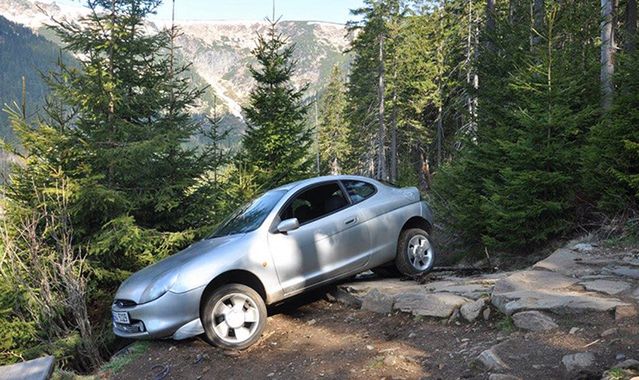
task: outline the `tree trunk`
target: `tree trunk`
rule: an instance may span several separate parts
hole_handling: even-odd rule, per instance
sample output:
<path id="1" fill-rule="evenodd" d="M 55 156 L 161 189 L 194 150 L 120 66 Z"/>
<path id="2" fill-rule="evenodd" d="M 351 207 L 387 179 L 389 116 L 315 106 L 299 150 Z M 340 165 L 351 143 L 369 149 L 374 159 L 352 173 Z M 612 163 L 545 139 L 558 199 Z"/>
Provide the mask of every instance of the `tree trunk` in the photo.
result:
<path id="1" fill-rule="evenodd" d="M 531 40 L 531 46 L 535 46 L 539 44 L 542 38 L 544 26 L 545 8 L 545 4 L 544 0 L 534 0 L 533 5 L 533 28 Z"/>
<path id="2" fill-rule="evenodd" d="M 396 103 L 397 96 L 395 91 L 393 91 L 394 106 L 392 114 L 391 128 L 390 155 L 390 181 L 393 183 L 397 181 L 398 173 L 398 151 L 397 147 L 398 143 L 397 126 L 398 111 Z"/>
<path id="3" fill-rule="evenodd" d="M 443 158 L 442 148 L 443 144 L 443 107 L 440 105 L 438 108 L 438 114 L 436 124 L 437 138 L 436 142 L 437 154 L 437 167 L 441 166 Z"/>
<path id="4" fill-rule="evenodd" d="M 478 103 L 476 92 L 479 86 L 479 78 L 476 69 L 478 59 L 477 38 L 477 28 L 474 17 L 473 8 L 473 1 L 471 0 L 469 2 L 467 40 L 466 59 L 466 64 L 467 68 L 466 75 L 466 81 L 469 89 L 466 98 L 468 117 L 468 121 L 463 124 L 464 131 L 474 139 L 476 131 L 477 101 Z"/>
<path id="5" fill-rule="evenodd" d="M 424 192 L 428 191 L 430 187 L 430 174 L 428 162 L 424 158 L 423 150 L 420 143 L 416 142 L 412 149 L 415 157 L 414 161 L 415 165 L 415 169 L 418 179 L 419 189 Z"/>
<path id="6" fill-rule="evenodd" d="M 601 0 L 601 51 L 601 70 L 600 74 L 601 86 L 601 102 L 604 110 L 609 110 L 612 104 L 614 92 L 613 76 L 614 74 L 614 45 L 613 17 L 614 11 L 613 0 Z"/>
<path id="7" fill-rule="evenodd" d="M 379 51 L 378 96 L 379 107 L 378 110 L 378 118 L 379 126 L 377 140 L 377 178 L 385 180 L 387 177 L 386 148 L 385 143 L 386 137 L 385 114 L 385 103 L 384 99 L 385 91 L 385 78 L 384 55 L 384 47 L 385 37 L 382 33 L 379 38 Z"/>
<path id="8" fill-rule="evenodd" d="M 489 33 L 494 33 L 496 24 L 495 23 L 495 0 L 487 0 L 486 5 L 486 31 Z"/>
<path id="9" fill-rule="evenodd" d="M 626 40 L 625 47 L 626 51 L 632 53 L 636 51 L 636 44 L 637 22 L 637 0 L 627 0 L 626 7 L 626 22 L 625 20 L 626 37 L 625 35 Z"/>

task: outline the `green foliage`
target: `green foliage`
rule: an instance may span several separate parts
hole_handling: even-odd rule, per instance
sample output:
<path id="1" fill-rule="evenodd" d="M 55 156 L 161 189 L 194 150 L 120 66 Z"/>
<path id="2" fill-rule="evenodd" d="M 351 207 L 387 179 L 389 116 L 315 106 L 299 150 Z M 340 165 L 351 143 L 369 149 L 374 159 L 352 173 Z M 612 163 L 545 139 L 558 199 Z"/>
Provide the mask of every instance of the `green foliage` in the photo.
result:
<path id="1" fill-rule="evenodd" d="M 540 44 L 524 47 L 528 41 L 520 26 L 499 22 L 493 35 L 488 35 L 480 65 L 480 77 L 485 78 L 479 92 L 478 134 L 457 159 L 436 174 L 434 187 L 437 203 L 436 207 L 465 242 L 500 249 L 519 249 L 538 246 L 573 229 L 578 220 L 577 211 L 581 189 L 575 185 L 580 179 L 579 163 L 589 129 L 597 120 L 597 98 L 590 94 L 597 93 L 595 47 L 592 35 L 582 33 L 584 28 L 575 26 L 575 17 L 594 32 L 596 19 L 588 16 L 595 6 L 572 4 L 548 4 L 545 12 L 544 29 L 540 32 Z M 580 62 L 581 70 L 575 71 L 574 55 L 593 59 Z M 565 47 L 563 40 L 579 38 L 582 43 Z M 518 43 L 505 45 L 514 38 Z"/>
<path id="2" fill-rule="evenodd" d="M 619 84 L 612 108 L 592 130 L 590 137 L 590 147 L 586 150 L 584 160 L 585 181 L 591 191 L 589 195 L 597 202 L 601 209 L 613 215 L 639 210 L 639 131 L 637 127 L 639 123 L 639 112 L 634 112 L 639 102 L 639 74 L 636 69 L 639 57 L 636 53 L 620 56 L 616 80 Z"/>
<path id="3" fill-rule="evenodd" d="M 247 129 L 242 141 L 242 161 L 258 169 L 259 183 L 266 184 L 270 187 L 299 179 L 307 175 L 309 171 L 308 151 L 310 146 L 310 132 L 305 126 L 307 107 L 301 100 L 307 86 L 298 90 L 293 87 L 290 79 L 295 70 L 295 63 L 292 59 L 295 46 L 288 44 L 286 40 L 277 30 L 277 21 L 273 20 L 266 35 L 258 34 L 257 47 L 252 51 L 257 61 L 257 66 L 252 66 L 250 70 L 256 84 L 250 95 L 249 103 L 244 109 L 247 120 Z"/>
<path id="4" fill-rule="evenodd" d="M 345 114 L 347 104 L 346 95 L 346 91 L 340 68 L 335 66 L 331 74 L 330 81 L 320 101 L 321 103 L 319 109 L 318 139 L 320 160 L 320 172 L 323 174 L 340 174 L 347 158 L 350 152 L 350 146 L 348 143 L 348 121 Z"/>

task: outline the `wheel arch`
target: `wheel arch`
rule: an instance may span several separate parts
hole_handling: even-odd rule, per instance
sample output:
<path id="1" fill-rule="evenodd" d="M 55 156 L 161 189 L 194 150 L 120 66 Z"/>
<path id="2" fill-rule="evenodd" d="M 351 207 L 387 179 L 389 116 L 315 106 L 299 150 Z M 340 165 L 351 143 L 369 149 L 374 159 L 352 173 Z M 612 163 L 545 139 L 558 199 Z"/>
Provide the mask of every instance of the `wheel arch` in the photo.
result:
<path id="1" fill-rule="evenodd" d="M 203 292 L 200 301 L 200 316 L 201 314 L 206 300 L 211 293 L 221 286 L 228 284 L 239 284 L 247 286 L 256 291 L 265 302 L 267 301 L 267 297 L 265 287 L 259 278 L 251 272 L 246 270 L 230 270 L 219 275 L 208 283 Z"/>
<path id="2" fill-rule="evenodd" d="M 432 225 L 428 220 L 423 217 L 419 216 L 413 216 L 407 220 L 401 228 L 400 233 L 408 229 L 413 228 L 419 228 L 425 231 L 430 235 L 432 230 Z"/>

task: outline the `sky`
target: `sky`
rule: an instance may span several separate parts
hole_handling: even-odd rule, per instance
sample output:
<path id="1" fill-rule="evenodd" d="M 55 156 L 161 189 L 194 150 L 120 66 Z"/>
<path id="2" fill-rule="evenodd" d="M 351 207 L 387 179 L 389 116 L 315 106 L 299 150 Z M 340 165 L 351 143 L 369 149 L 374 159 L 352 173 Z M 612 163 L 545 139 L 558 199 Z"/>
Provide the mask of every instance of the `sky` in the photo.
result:
<path id="1" fill-rule="evenodd" d="M 272 0 L 176 0 L 176 20 L 221 20 L 244 21 L 260 21 L 272 15 Z M 362 5 L 362 0 L 275 0 L 276 17 L 282 16 L 282 20 L 308 20 L 344 23 L 350 19 L 349 10 Z M 158 10 L 158 14 L 151 18 L 162 20 L 171 20 L 171 0 L 165 0 Z M 59 4 L 73 5 L 77 6 L 85 3 L 80 0 L 54 0 Z"/>

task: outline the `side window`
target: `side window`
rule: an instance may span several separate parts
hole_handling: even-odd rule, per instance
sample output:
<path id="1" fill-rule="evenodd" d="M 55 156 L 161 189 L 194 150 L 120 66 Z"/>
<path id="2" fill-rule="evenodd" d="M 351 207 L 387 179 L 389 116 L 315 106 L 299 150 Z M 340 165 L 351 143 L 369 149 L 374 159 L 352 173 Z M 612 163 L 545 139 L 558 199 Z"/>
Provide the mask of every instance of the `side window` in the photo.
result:
<path id="1" fill-rule="evenodd" d="M 293 200 L 280 215 L 280 219 L 284 220 L 291 218 L 297 218 L 300 224 L 303 224 L 322 217 L 342 208 L 348 205 L 346 198 L 337 183 L 332 183 L 314 187 L 301 193 L 297 196 Z"/>
<path id="2" fill-rule="evenodd" d="M 376 188 L 371 184 L 366 182 L 353 180 L 346 180 L 342 181 L 347 190 L 350 197 L 354 204 L 356 204 L 370 197 L 376 192 Z"/>

